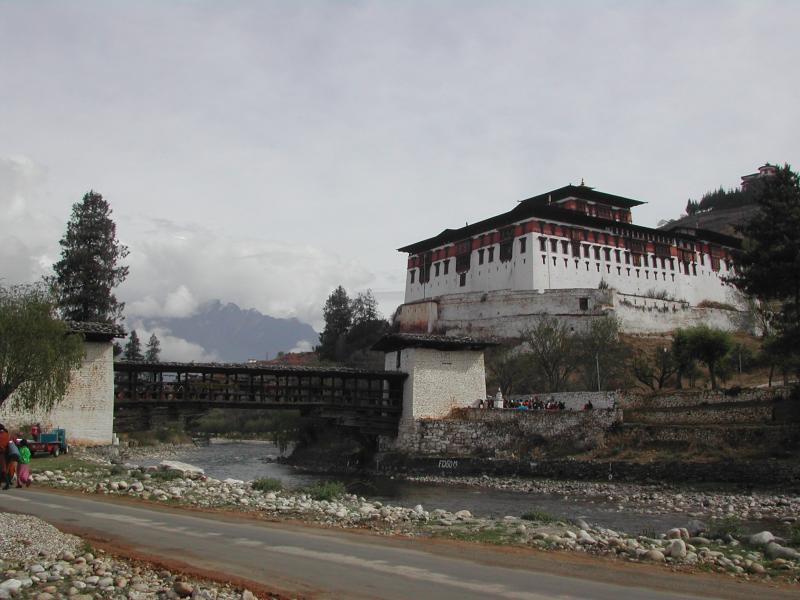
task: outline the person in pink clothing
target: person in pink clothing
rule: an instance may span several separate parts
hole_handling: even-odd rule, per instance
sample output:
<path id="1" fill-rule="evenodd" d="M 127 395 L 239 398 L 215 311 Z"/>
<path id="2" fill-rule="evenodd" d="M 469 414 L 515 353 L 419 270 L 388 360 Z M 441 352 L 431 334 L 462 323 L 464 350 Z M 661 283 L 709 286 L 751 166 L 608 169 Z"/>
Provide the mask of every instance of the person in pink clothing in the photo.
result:
<path id="1" fill-rule="evenodd" d="M 29 467 L 31 456 L 31 452 L 26 440 L 22 439 L 18 444 L 19 456 L 17 471 L 17 485 L 18 489 L 24 485 L 29 488 L 31 482 L 30 478 Z"/>

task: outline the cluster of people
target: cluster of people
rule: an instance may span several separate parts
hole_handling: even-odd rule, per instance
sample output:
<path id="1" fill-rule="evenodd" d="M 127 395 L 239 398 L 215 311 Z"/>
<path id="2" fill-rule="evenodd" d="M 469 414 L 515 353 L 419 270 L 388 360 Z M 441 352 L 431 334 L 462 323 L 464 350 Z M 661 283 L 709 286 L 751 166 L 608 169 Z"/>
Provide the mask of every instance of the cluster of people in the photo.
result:
<path id="1" fill-rule="evenodd" d="M 521 410 L 535 410 L 562 411 L 566 409 L 566 404 L 562 401 L 557 401 L 552 397 L 546 400 L 542 400 L 536 395 L 521 399 L 508 399 L 504 401 L 499 392 L 496 397 L 489 396 L 487 399 L 480 399 L 478 402 L 478 408 L 503 408 Z M 595 409 L 590 399 L 583 405 L 582 410 L 587 411 Z"/>
<path id="2" fill-rule="evenodd" d="M 541 400 L 538 396 L 533 396 L 523 399 L 498 401 L 496 397 L 489 396 L 486 400 L 481 399 L 478 403 L 478 408 L 504 408 L 522 410 L 565 410 L 566 406 L 563 401 L 557 401 L 552 398 L 545 401 Z"/>
<path id="3" fill-rule="evenodd" d="M 21 488 L 24 484 L 27 488 L 31 484 L 29 469 L 29 465 L 31 457 L 31 452 L 26 439 L 22 438 L 15 441 L 3 424 L 0 424 L 0 482 L 3 490 L 8 490 L 16 478 L 16 487 Z"/>

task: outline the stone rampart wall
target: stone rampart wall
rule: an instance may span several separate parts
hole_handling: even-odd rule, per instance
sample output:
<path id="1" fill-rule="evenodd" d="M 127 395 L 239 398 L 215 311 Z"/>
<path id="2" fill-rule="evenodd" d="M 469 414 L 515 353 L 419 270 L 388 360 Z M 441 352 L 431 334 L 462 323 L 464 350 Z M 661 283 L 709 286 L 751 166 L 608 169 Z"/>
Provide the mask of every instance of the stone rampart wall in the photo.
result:
<path id="1" fill-rule="evenodd" d="M 773 403 L 756 402 L 758 403 L 737 403 L 702 406 L 656 409 L 624 410 L 624 422 L 659 425 L 667 424 L 672 425 L 746 424 L 771 423 L 775 420 Z"/>
<path id="2" fill-rule="evenodd" d="M 620 393 L 618 397 L 620 406 L 624 409 L 651 409 L 683 407 L 706 405 L 758 402 L 770 402 L 788 399 L 791 392 L 791 388 L 783 387 L 774 387 L 770 388 L 758 388 L 742 389 L 734 393 L 724 390 L 678 390 L 653 394 Z"/>
<path id="3" fill-rule="evenodd" d="M 447 294 L 400 306 L 398 320 L 402 331 L 417 332 L 433 331 L 456 336 L 462 335 L 484 337 L 519 338 L 522 332 L 535 326 L 543 316 L 554 316 L 576 331 L 585 331 L 595 319 L 611 316 L 618 317 L 623 332 L 636 334 L 667 333 L 677 329 L 703 324 L 730 331 L 741 329 L 746 320 L 739 311 L 711 308 L 701 308 L 679 300 L 660 300 L 644 295 L 624 294 L 612 289 L 572 288 L 568 289 L 530 290 L 502 290 Z"/>
<path id="4" fill-rule="evenodd" d="M 757 447 L 764 448 L 783 447 L 787 448 L 796 447 L 800 442 L 800 428 L 797 424 L 755 425 L 732 424 L 726 425 L 663 425 L 625 424 L 622 431 L 639 444 L 678 444 L 683 447 L 695 445 L 718 449 L 727 447 L 738 448 Z"/>

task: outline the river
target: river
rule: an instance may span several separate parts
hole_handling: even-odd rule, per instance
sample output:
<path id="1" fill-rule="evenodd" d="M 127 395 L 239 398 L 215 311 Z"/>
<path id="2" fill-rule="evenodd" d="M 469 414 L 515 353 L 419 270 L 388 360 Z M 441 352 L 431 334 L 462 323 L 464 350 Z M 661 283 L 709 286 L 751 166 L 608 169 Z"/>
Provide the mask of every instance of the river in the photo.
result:
<path id="1" fill-rule="evenodd" d="M 280 455 L 275 445 L 264 442 L 217 442 L 210 445 L 183 450 L 169 458 L 201 467 L 212 478 L 250 480 L 269 477 L 281 480 L 286 489 L 300 488 L 321 481 L 335 478 L 345 482 L 350 492 L 388 504 L 411 507 L 421 504 L 427 511 L 439 508 L 451 511 L 468 510 L 477 516 L 490 517 L 519 516 L 529 511 L 540 511 L 557 518 L 571 520 L 582 518 L 593 524 L 634 534 L 645 532 L 662 532 L 674 527 L 685 527 L 690 518 L 684 513 L 652 514 L 629 507 L 621 511 L 616 504 L 603 499 L 567 498 L 559 494 L 510 491 L 468 486 L 419 483 L 390 477 L 370 476 L 355 477 L 348 476 L 315 475 L 299 472 L 290 466 L 273 461 Z M 747 531 L 760 531 L 768 524 L 764 522 L 744 522 L 742 527 Z M 161 460 L 154 458 L 137 461 L 144 465 L 155 465 Z"/>

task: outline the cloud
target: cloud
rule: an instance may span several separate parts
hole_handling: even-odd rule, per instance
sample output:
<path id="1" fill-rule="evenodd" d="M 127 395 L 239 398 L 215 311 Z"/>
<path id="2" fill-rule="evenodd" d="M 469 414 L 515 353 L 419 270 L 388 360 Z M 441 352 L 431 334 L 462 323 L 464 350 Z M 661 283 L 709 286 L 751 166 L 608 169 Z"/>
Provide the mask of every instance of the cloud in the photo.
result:
<path id="1" fill-rule="evenodd" d="M 0 157 L 0 283 L 7 284 L 33 282 L 48 272 L 57 253 L 59 235 L 57 220 L 51 217 L 46 210 L 42 210 L 43 203 L 43 187 L 46 180 L 46 169 L 25 155 Z"/>
<path id="2" fill-rule="evenodd" d="M 305 340 L 299 340 L 294 347 L 289 350 L 289 353 L 299 353 L 310 352 L 314 350 L 314 345 L 312 342 Z"/>
<path id="3" fill-rule="evenodd" d="M 186 285 L 181 284 L 173 291 L 167 293 L 162 303 L 150 293 L 142 298 L 131 301 L 126 308 L 127 315 L 146 317 L 188 317 L 194 313 L 199 304 Z"/>
<path id="4" fill-rule="evenodd" d="M 261 239 L 239 239 L 207 229 L 180 227 L 163 219 L 155 220 L 138 220 L 133 227 L 129 224 L 130 276 L 120 289 L 119 296 L 127 302 L 127 313 L 133 317 L 188 316 L 202 303 L 215 299 L 233 302 L 244 308 L 254 308 L 265 314 L 277 317 L 295 317 L 320 328 L 322 307 L 331 290 L 341 284 L 349 290 L 361 290 L 374 278 L 358 261 L 346 259 L 309 244 L 281 242 Z"/>

